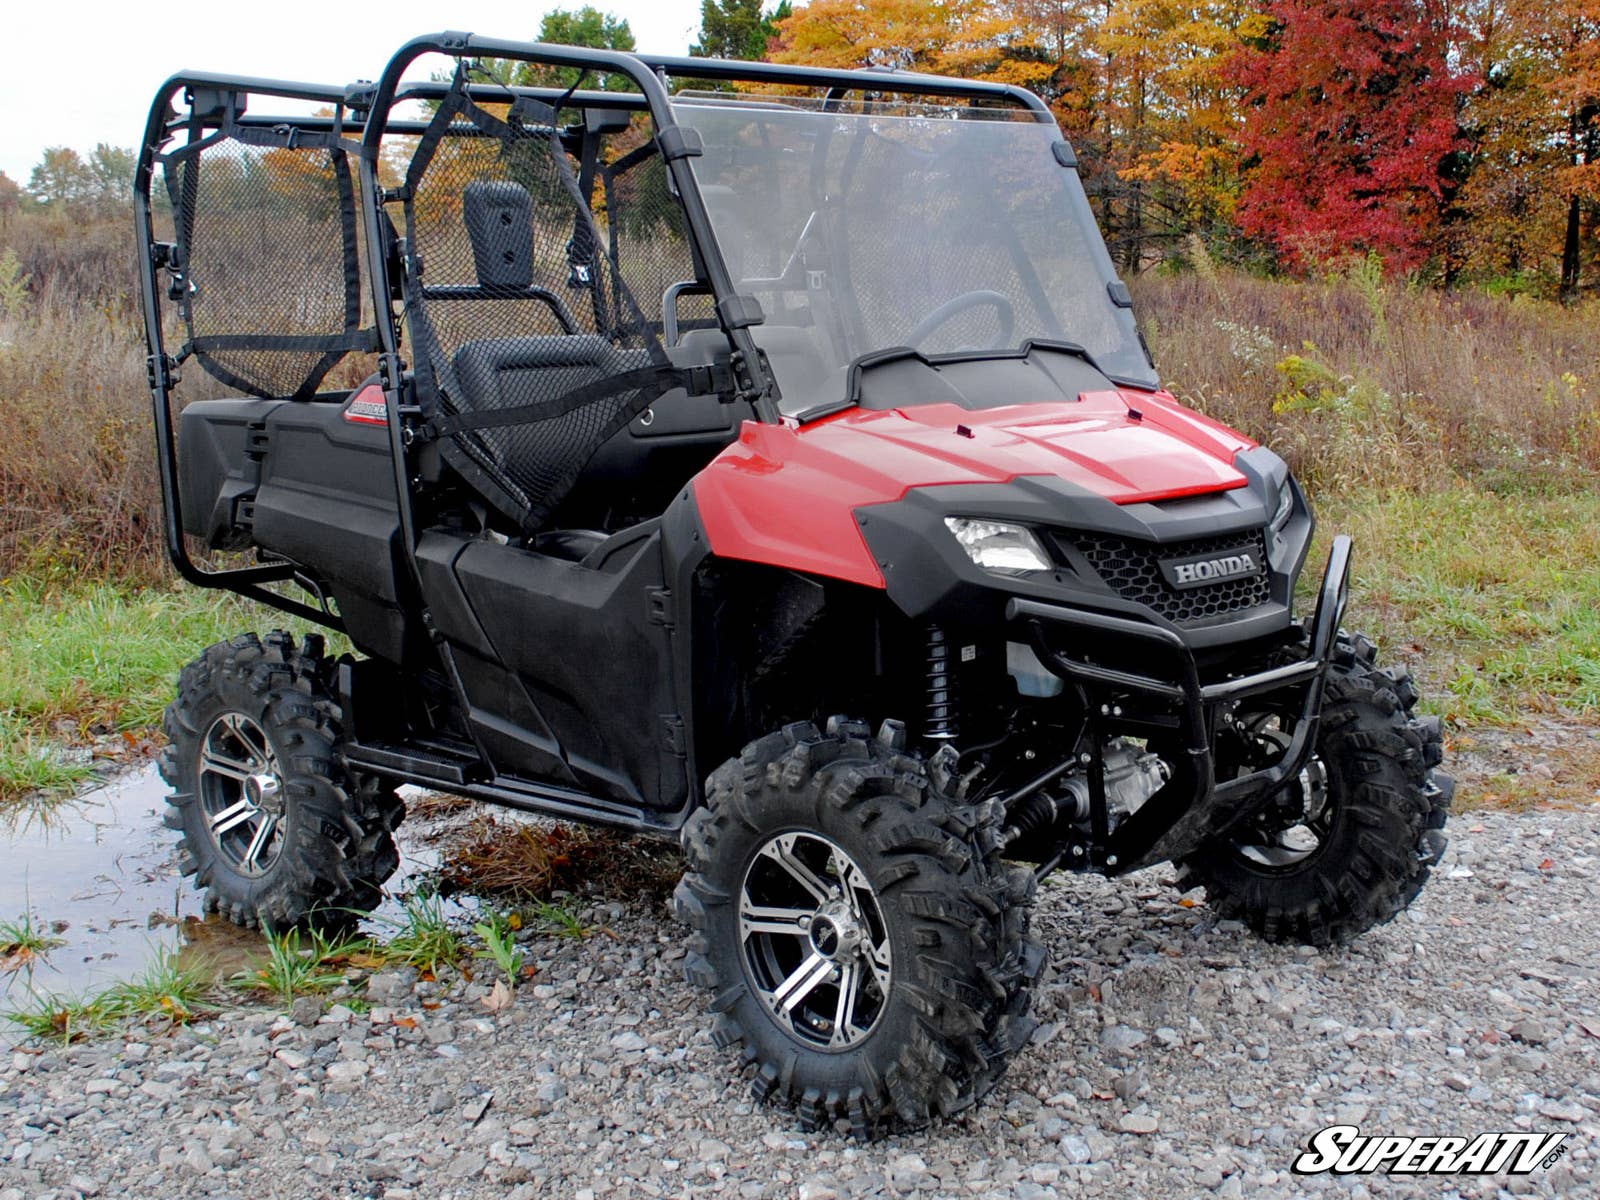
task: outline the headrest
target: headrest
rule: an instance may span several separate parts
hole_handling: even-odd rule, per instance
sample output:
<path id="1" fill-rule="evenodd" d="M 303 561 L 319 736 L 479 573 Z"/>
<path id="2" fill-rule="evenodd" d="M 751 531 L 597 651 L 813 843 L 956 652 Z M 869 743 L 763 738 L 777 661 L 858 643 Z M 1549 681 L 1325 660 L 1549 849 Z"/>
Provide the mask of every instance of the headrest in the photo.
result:
<path id="1" fill-rule="evenodd" d="M 470 237 L 478 283 L 485 288 L 526 289 L 532 285 L 533 247 L 533 208 L 530 194 L 522 184 L 501 180 L 480 180 L 468 184 L 463 195 L 463 217 Z"/>

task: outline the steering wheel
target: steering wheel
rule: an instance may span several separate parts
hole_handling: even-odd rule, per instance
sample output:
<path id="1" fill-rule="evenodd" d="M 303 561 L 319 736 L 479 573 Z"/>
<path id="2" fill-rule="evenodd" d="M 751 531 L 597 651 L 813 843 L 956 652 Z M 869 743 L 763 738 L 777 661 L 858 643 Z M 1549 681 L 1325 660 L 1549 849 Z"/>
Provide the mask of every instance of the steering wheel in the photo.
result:
<path id="1" fill-rule="evenodd" d="M 921 320 L 905 339 L 905 345 L 917 349 L 940 327 L 955 317 L 976 307 L 993 307 L 1000 325 L 999 333 L 989 348 L 996 349 L 1011 345 L 1015 324 L 1015 311 L 1012 302 L 1003 294 L 990 290 L 976 290 L 955 297 L 943 303 Z"/>

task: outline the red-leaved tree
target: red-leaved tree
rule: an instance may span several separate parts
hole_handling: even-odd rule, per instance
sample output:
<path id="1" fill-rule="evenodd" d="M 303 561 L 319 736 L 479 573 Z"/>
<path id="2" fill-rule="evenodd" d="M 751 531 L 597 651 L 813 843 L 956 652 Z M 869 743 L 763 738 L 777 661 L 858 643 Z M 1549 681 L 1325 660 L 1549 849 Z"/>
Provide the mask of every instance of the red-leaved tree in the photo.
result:
<path id="1" fill-rule="evenodd" d="M 1379 252 L 1391 269 L 1407 270 L 1426 260 L 1451 188 L 1447 164 L 1462 144 L 1458 122 L 1460 99 L 1471 83 L 1464 70 L 1451 66 L 1448 6 L 1442 0 L 1276 1 L 1267 5 L 1260 24 L 1245 32 L 1245 44 L 1230 67 L 1247 100 L 1241 140 L 1247 176 L 1237 215 L 1242 229 L 1273 244 L 1291 266 L 1309 267 L 1347 253 Z"/>

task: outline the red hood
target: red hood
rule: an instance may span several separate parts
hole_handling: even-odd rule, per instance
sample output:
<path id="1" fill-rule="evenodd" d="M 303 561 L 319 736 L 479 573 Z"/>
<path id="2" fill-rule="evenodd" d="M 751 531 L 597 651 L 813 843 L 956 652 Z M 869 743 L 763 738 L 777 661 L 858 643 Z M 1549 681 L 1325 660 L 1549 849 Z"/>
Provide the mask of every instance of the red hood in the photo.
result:
<path id="1" fill-rule="evenodd" d="M 1247 480 L 1233 465 L 1234 456 L 1254 443 L 1181 406 L 1168 393 L 1086 392 L 1075 402 L 1021 405 L 975 411 L 945 404 L 877 412 L 853 409 L 807 426 L 744 424 L 739 441 L 725 449 L 694 481 L 695 497 L 715 553 L 882 586 L 882 576 L 862 538 L 853 513 L 861 506 L 900 500 L 910 488 L 962 484 L 1003 484 L 1023 476 L 1055 476 L 1117 504 L 1176 498 L 1245 486 Z"/>
<path id="2" fill-rule="evenodd" d="M 1056 476 L 1120 505 L 1242 487 L 1247 479 L 1232 465 L 1235 455 L 1253 443 L 1178 406 L 1169 398 L 1104 391 L 1083 394 L 1076 403 L 1032 404 L 974 411 L 947 404 L 877 412 L 852 410 L 798 431 L 800 441 L 821 457 L 849 461 L 851 471 L 874 479 L 886 492 L 913 487 L 963 483 L 1005 483 L 1021 476 Z"/>

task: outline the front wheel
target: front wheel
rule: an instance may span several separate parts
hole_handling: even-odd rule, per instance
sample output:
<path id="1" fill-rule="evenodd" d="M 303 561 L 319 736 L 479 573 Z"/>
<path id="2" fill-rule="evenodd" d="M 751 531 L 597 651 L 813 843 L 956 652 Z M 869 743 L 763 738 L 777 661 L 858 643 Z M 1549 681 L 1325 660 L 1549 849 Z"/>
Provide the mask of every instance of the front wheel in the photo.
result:
<path id="1" fill-rule="evenodd" d="M 1349 940 L 1391 919 L 1415 899 L 1445 849 L 1444 827 L 1455 788 L 1451 777 L 1435 769 L 1442 761 L 1442 732 L 1438 718 L 1413 716 L 1418 694 L 1404 667 L 1377 669 L 1374 643 L 1359 635 L 1339 639 L 1327 671 L 1324 712 L 1315 750 L 1299 777 L 1254 820 L 1207 844 L 1181 863 L 1181 886 L 1204 885 L 1210 904 L 1225 916 L 1241 919 L 1267 940 L 1323 946 Z M 1245 735 L 1269 759 L 1280 753 L 1288 735 L 1264 715 L 1244 721 Z"/>
<path id="2" fill-rule="evenodd" d="M 1030 987 L 1043 964 L 1042 951 L 1026 937 L 1033 890 L 1032 872 L 1000 863 L 997 838 L 1002 818 L 997 806 L 963 804 L 940 756 L 930 762 L 903 752 L 904 730 L 888 722 L 875 738 L 864 723 L 834 718 L 824 732 L 802 722 L 754 742 L 711 776 L 707 804 L 687 823 L 682 838 L 689 869 L 676 894 L 675 911 L 692 929 L 686 976 L 713 994 L 718 1045 L 742 1044 L 744 1064 L 754 1066 L 756 1098 L 794 1104 L 807 1127 L 844 1120 L 857 1136 L 868 1136 L 895 1116 L 913 1126 L 969 1108 L 992 1088 L 1034 1028 L 1027 1016 Z"/>

